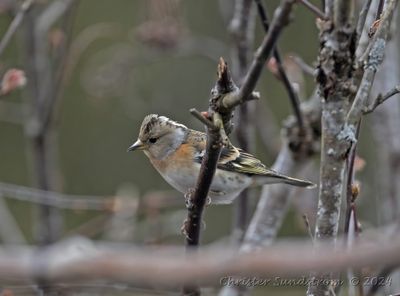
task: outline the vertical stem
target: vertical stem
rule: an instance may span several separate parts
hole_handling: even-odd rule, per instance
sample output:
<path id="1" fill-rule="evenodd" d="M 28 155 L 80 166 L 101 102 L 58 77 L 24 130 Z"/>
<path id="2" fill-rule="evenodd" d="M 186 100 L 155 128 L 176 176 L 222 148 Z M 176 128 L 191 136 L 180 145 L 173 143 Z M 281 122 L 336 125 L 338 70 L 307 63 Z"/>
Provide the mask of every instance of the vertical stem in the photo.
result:
<path id="1" fill-rule="evenodd" d="M 234 14 L 230 26 L 230 30 L 234 41 L 232 61 L 234 61 L 233 66 L 233 75 L 235 80 L 240 82 L 246 74 L 249 65 L 250 57 L 254 35 L 254 17 L 253 0 L 236 0 L 235 5 Z M 246 151 L 253 151 L 254 131 L 250 128 L 253 124 L 252 120 L 254 116 L 255 107 L 253 101 L 239 106 L 238 121 L 238 126 L 235 132 L 239 146 Z M 248 202 L 249 190 L 244 190 L 237 199 L 234 206 L 234 235 L 241 240 L 247 225 L 248 215 Z"/>
<path id="2" fill-rule="evenodd" d="M 322 135 L 319 197 L 315 236 L 315 241 L 317 248 L 323 240 L 335 244 L 338 231 L 341 203 L 346 190 L 345 173 L 348 148 L 346 136 L 341 133 L 344 126 L 352 95 L 347 89 L 348 77 L 352 76 L 354 57 L 354 50 L 352 44 L 354 33 L 354 27 L 347 25 L 351 17 L 347 11 L 345 16 L 335 16 L 336 25 L 329 20 L 320 35 L 320 47 L 317 81 L 319 85 L 322 103 L 322 114 L 321 123 Z M 333 276 L 329 271 L 313 273 L 313 280 L 318 281 L 318 285 L 309 285 L 307 295 L 329 295 L 331 288 L 330 281 Z M 326 1 L 326 14 L 332 17 L 332 1 Z M 335 13 L 341 13 L 346 4 L 341 1 L 337 4 Z"/>

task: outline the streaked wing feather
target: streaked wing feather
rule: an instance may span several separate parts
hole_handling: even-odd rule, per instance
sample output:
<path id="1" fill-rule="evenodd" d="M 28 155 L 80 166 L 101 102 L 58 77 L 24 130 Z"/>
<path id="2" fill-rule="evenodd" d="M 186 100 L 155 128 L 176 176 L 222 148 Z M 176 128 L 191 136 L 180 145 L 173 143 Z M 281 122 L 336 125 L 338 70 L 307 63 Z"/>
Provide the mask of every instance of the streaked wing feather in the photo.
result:
<path id="1" fill-rule="evenodd" d="M 268 168 L 259 160 L 252 155 L 247 153 L 242 150 L 232 146 L 230 147 L 224 147 L 221 153 L 220 161 L 218 165 L 218 168 L 229 171 L 238 172 L 251 175 L 262 175 L 266 176 L 271 175 L 277 175 L 276 172 Z M 224 156 L 229 154 L 229 161 L 224 161 Z M 232 157 L 234 154 L 235 158 Z"/>
<path id="2" fill-rule="evenodd" d="M 275 176 L 280 174 L 268 168 L 259 160 L 252 155 L 247 153 L 240 149 L 233 146 L 232 144 L 227 147 L 222 147 L 221 153 L 218 164 L 218 169 L 229 171 L 242 173 L 252 175 L 256 175 Z M 206 139 L 206 134 L 204 133 L 192 130 L 191 135 L 191 142 L 196 146 L 198 153 L 195 154 L 195 162 L 201 163 L 204 156 L 205 151 Z"/>

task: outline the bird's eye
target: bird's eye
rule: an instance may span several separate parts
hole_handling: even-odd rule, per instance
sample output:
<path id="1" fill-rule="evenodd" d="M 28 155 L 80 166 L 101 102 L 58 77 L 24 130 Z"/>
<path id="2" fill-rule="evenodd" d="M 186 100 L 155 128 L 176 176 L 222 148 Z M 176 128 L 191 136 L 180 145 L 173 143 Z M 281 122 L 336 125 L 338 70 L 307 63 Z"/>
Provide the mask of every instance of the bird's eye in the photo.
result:
<path id="1" fill-rule="evenodd" d="M 149 142 L 153 144 L 157 142 L 156 141 L 159 139 L 155 138 L 151 138 L 150 137 Z"/>

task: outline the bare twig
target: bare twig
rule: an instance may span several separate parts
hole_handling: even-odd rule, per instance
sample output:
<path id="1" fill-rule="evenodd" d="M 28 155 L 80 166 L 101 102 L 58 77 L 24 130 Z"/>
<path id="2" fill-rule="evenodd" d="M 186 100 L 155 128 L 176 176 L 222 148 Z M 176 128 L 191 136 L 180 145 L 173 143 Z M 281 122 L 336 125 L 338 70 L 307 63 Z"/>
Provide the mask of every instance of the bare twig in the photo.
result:
<path id="1" fill-rule="evenodd" d="M 297 56 L 291 56 L 292 60 L 301 68 L 304 73 L 310 75 L 310 76 L 314 76 L 315 70 L 315 68 L 306 63 L 301 57 Z"/>
<path id="2" fill-rule="evenodd" d="M 377 107 L 388 99 L 397 94 L 400 93 L 400 85 L 396 86 L 383 95 L 384 94 L 379 94 L 376 98 L 372 103 L 372 104 L 367 107 L 363 110 L 363 114 L 368 114 L 374 111 Z"/>
<path id="3" fill-rule="evenodd" d="M 314 237 L 312 232 L 310 223 L 307 215 L 305 214 L 303 214 L 302 217 L 304 222 L 309 236 L 312 242 L 313 240 L 314 242 Z"/>
<path id="4" fill-rule="evenodd" d="M 307 0 L 296 0 L 305 6 L 307 8 L 319 18 L 323 20 L 327 20 L 327 16 L 316 6 Z"/>
<path id="5" fill-rule="evenodd" d="M 57 0 L 50 3 L 39 16 L 28 13 L 26 17 L 26 41 L 25 48 L 27 76 L 29 77 L 28 83 L 29 97 L 30 107 L 29 118 L 26 122 L 26 136 L 30 138 L 31 142 L 31 147 L 34 176 L 36 186 L 43 190 L 54 190 L 55 185 L 54 178 L 57 172 L 53 153 L 55 153 L 54 146 L 54 132 L 49 124 L 49 118 L 53 116 L 55 102 L 57 98 L 57 88 L 59 85 L 57 78 L 58 70 L 62 69 L 62 64 L 51 59 L 48 46 L 48 32 L 52 27 L 69 9 L 75 0 Z M 60 234 L 62 225 L 62 220 L 60 215 L 55 208 L 51 208 L 45 205 L 41 205 L 38 209 L 38 222 L 35 232 L 37 240 L 42 244 L 46 244 L 56 240 Z"/>
<path id="6" fill-rule="evenodd" d="M 297 93 L 294 89 L 292 84 L 289 79 L 283 66 L 282 59 L 277 46 L 276 45 L 273 51 L 273 55 L 277 63 L 278 72 L 288 94 L 294 114 L 295 114 L 300 131 L 304 133 L 304 121 L 303 116 L 300 109 L 300 101 Z M 260 18 L 262 22 L 265 32 L 268 33 L 269 29 L 269 23 L 268 18 L 263 5 L 262 0 L 256 0 L 258 10 Z"/>
<path id="7" fill-rule="evenodd" d="M 15 33 L 22 22 L 26 13 L 30 8 L 35 0 L 25 0 L 21 5 L 20 9 L 19 10 L 9 26 L 1 41 L 0 42 L 0 57 L 14 34 Z"/>
<path id="8" fill-rule="evenodd" d="M 348 136 L 350 139 L 354 138 L 355 126 L 362 114 L 365 108 L 376 72 L 383 60 L 387 37 L 390 29 L 390 25 L 397 2 L 396 0 L 390 0 L 388 3 L 385 11 L 378 28 L 370 45 L 368 46 L 366 51 L 361 59 L 365 64 L 364 69 L 364 74 L 359 88 L 350 110 L 347 116 L 345 130 L 349 132 Z"/>
<path id="9" fill-rule="evenodd" d="M 113 212 L 118 209 L 118 197 L 110 197 L 108 198 L 96 196 L 68 195 L 60 193 L 48 191 L 12 184 L 0 183 L 0 194 L 7 198 L 39 204 L 62 209 L 78 210 L 84 210 L 107 211 Z"/>
<path id="10" fill-rule="evenodd" d="M 20 244 L 27 243 L 24 236 L 14 216 L 11 212 L 5 200 L 1 191 L 0 192 L 0 238 L 3 244 L 9 245 L 10 244 Z"/>
<path id="11" fill-rule="evenodd" d="M 230 124 L 232 109 L 226 109 L 224 121 L 217 107 L 224 95 L 236 90 L 236 86 L 232 81 L 226 62 L 221 58 L 218 67 L 218 78 L 215 86 L 212 91 L 207 115 L 212 121 L 212 125 L 207 124 L 207 141 L 205 154 L 201 164 L 199 176 L 193 193 L 187 192 L 187 210 L 188 208 L 187 218 L 184 223 L 183 231 L 186 236 L 186 241 L 187 251 L 190 252 L 199 245 L 201 225 L 202 223 L 202 214 L 208 195 L 209 190 L 216 170 L 219 157 L 224 141 L 226 137 L 224 126 L 227 126 L 230 131 L 231 123 Z M 183 295 L 200 295 L 200 289 L 197 285 L 183 286 Z M 203 115 L 192 109 L 190 112 L 198 118 Z M 201 119 L 204 124 L 210 119 Z"/>
<path id="12" fill-rule="evenodd" d="M 207 126 L 208 128 L 212 129 L 216 128 L 215 127 L 212 121 L 211 121 L 202 115 L 197 109 L 193 108 L 189 110 L 192 115 L 197 119 Z"/>
<path id="13" fill-rule="evenodd" d="M 224 99 L 222 103 L 225 108 L 231 108 L 242 103 L 243 102 L 248 100 L 255 99 L 259 96 L 257 93 L 252 93 L 257 83 L 265 63 L 270 56 L 276 44 L 276 42 L 283 28 L 287 25 L 292 7 L 294 3 L 294 0 L 283 0 L 276 11 L 267 35 L 264 38 L 261 45 L 257 50 L 254 58 L 240 89 L 236 94 Z"/>

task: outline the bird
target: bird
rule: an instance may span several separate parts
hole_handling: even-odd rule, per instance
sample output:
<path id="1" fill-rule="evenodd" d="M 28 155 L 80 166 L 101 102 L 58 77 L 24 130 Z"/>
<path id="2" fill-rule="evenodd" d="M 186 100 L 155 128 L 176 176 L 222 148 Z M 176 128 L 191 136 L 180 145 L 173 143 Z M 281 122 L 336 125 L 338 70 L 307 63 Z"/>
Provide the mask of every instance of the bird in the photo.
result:
<path id="1" fill-rule="evenodd" d="M 154 167 L 172 187 L 185 194 L 194 189 L 199 173 L 202 160 L 205 154 L 207 137 L 205 133 L 191 129 L 182 124 L 163 116 L 151 114 L 144 117 L 137 140 L 126 151 L 133 151 L 142 150 Z M 300 187 L 312 188 L 316 186 L 313 182 L 290 177 L 279 173 L 269 168 L 253 155 L 242 150 L 229 143 L 223 146 L 208 196 L 212 204 L 229 204 L 246 188 L 259 185 L 282 183 Z"/>

